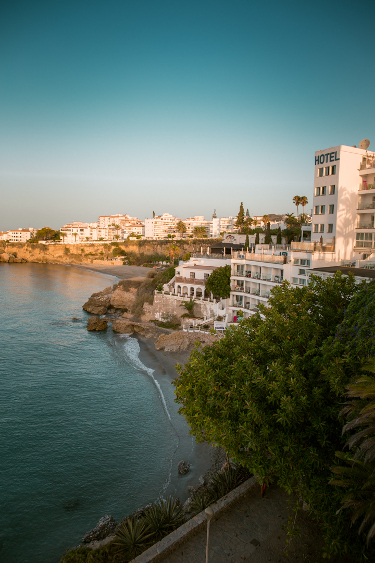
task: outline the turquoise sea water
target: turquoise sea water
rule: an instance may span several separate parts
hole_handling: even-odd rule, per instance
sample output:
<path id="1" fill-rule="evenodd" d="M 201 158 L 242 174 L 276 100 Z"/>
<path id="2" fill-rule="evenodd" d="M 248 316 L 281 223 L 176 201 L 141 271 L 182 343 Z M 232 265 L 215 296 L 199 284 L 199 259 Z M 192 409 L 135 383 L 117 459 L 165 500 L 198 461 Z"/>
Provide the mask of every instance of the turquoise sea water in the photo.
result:
<path id="1" fill-rule="evenodd" d="M 5 563 L 56 563 L 67 548 L 77 545 L 85 532 L 95 526 L 100 517 L 111 513 L 117 520 L 153 500 L 170 487 L 172 461 L 183 441 L 185 449 L 192 446 L 186 423 L 177 413 L 177 407 L 173 401 L 173 387 L 165 375 L 159 378 L 138 360 L 139 345 L 136 339 L 112 333 L 89 333 L 86 329 L 86 316 L 81 307 L 88 296 L 116 282 L 112 277 L 64 266 L 29 264 L 0 264 L 0 319 L 1 333 L 0 358 L 0 562 Z M 79 322 L 72 321 L 72 317 L 79 317 Z M 190 454 L 185 450 L 184 459 Z"/>

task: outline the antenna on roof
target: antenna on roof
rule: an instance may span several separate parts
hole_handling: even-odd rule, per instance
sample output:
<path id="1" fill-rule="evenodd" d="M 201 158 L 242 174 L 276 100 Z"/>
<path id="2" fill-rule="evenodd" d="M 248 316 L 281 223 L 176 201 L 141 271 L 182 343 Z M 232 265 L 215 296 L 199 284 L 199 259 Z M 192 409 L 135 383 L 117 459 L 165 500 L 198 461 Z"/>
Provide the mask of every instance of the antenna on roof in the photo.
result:
<path id="1" fill-rule="evenodd" d="M 366 150 L 370 145 L 370 140 L 366 139 L 363 139 L 359 144 L 359 148 L 362 149 Z"/>

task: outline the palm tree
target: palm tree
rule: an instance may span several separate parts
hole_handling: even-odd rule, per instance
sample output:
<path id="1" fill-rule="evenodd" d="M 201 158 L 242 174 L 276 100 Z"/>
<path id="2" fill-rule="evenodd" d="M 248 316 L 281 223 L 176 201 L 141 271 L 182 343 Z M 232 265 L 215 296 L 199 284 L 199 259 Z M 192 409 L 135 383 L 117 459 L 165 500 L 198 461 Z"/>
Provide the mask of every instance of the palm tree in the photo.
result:
<path id="1" fill-rule="evenodd" d="M 343 452 L 336 452 L 336 456 L 345 462 L 346 466 L 336 466 L 330 469 L 337 477 L 330 482 L 333 485 L 344 487 L 346 492 L 342 499 L 342 510 L 348 508 L 352 509 L 352 523 L 363 518 L 358 531 L 360 535 L 370 525 L 367 535 L 367 545 L 374 538 L 375 533 L 375 407 L 375 360 L 363 367 L 374 375 L 362 375 L 360 379 L 348 386 L 347 396 L 353 400 L 347 403 L 339 415 L 345 415 L 349 421 L 343 426 L 343 433 L 350 431 L 356 431 L 349 438 L 346 444 L 350 449 L 354 449 L 354 456 L 350 459 Z"/>
<path id="2" fill-rule="evenodd" d="M 301 197 L 299 196 L 294 196 L 293 199 L 293 203 L 296 205 L 297 209 L 297 218 L 298 216 L 298 208 L 301 203 Z"/>
<path id="3" fill-rule="evenodd" d="M 265 228 L 266 226 L 269 222 L 270 220 L 268 215 L 264 215 L 262 218 L 262 219 L 264 226 Z"/>
<path id="4" fill-rule="evenodd" d="M 170 258 L 171 263 L 172 262 L 177 258 L 180 256 L 181 250 L 178 245 L 172 244 L 168 246 L 167 251 Z"/>
<path id="5" fill-rule="evenodd" d="M 177 230 L 181 235 L 182 238 L 185 232 L 186 234 L 187 229 L 185 224 L 184 222 L 180 220 L 177 224 Z"/>
<path id="6" fill-rule="evenodd" d="M 195 237 L 199 238 L 204 236 L 207 235 L 207 232 L 205 227 L 201 226 L 195 226 L 193 232 Z"/>

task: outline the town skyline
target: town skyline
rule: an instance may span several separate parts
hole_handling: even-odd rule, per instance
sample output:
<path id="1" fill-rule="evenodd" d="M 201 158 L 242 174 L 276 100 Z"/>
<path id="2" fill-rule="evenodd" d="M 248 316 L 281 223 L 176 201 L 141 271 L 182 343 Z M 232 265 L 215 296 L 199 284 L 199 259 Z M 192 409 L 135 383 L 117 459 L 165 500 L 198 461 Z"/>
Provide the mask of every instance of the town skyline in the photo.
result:
<path id="1" fill-rule="evenodd" d="M 236 215 L 238 201 L 247 202 L 251 214 L 293 212 L 292 198 L 297 193 L 310 193 L 313 183 L 312 167 L 315 150 L 339 144 L 351 146 L 372 135 L 375 118 L 359 104 L 361 93 L 374 91 L 375 77 L 368 71 L 369 61 L 365 37 L 372 37 L 373 2 L 365 1 L 360 8 L 350 3 L 301 3 L 256 5 L 242 0 L 179 3 L 118 1 L 64 4 L 41 1 L 31 6 L 23 1 L 3 6 L 0 63 L 3 86 L 0 93 L 0 188 L 1 192 L 0 223 L 4 229 L 33 223 L 55 227 L 78 218 L 87 222 L 101 213 L 111 214 L 121 210 L 143 218 L 166 210 L 175 216 L 191 216 L 198 212 L 209 218 L 215 208 L 221 216 Z M 366 86 L 361 88 L 353 76 L 366 76 Z"/>

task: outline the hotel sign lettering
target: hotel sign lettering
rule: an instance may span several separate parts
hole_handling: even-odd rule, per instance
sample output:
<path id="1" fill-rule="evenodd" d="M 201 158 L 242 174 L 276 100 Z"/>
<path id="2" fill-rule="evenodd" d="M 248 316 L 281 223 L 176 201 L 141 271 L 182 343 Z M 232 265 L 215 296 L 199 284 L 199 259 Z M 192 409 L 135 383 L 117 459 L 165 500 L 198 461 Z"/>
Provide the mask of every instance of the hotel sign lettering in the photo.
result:
<path id="1" fill-rule="evenodd" d="M 329 153 L 319 155 L 321 156 L 316 156 L 315 159 L 315 165 L 317 165 L 340 160 L 340 159 L 337 155 L 337 151 Z"/>

